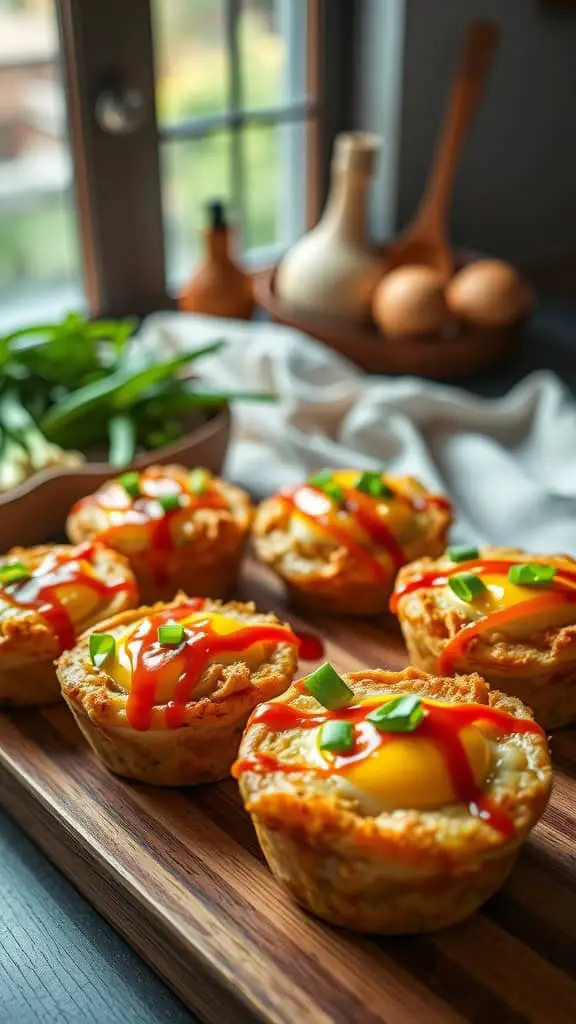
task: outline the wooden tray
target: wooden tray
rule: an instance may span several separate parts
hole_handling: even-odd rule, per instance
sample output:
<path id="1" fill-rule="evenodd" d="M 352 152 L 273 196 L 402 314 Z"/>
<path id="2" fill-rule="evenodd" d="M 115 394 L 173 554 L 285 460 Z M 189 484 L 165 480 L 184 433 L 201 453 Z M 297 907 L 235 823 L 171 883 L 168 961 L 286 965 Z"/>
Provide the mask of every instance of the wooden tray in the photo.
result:
<path id="1" fill-rule="evenodd" d="M 504 890 L 470 921 L 433 936 L 372 940 L 327 927 L 298 909 L 274 881 L 263 862 L 250 822 L 241 807 L 234 781 L 188 791 L 164 790 L 125 782 L 107 773 L 88 749 L 64 707 L 34 713 L 23 711 L 0 715 L 0 797 L 11 814 L 98 909 L 203 1020 L 220 1024 L 261 1021 L 288 1024 L 450 1024 L 454 1022 L 572 1024 L 576 1019 L 576 730 L 564 730 L 553 737 L 556 774 L 553 798 Z M 290 613 L 295 628 L 311 626 L 326 638 L 326 655 L 341 671 L 364 664 L 400 668 L 405 662 L 404 648 L 393 624 L 350 623 L 316 616 L 305 623 Z M 263 568 L 249 564 L 241 593 L 285 614 L 279 590 Z"/>

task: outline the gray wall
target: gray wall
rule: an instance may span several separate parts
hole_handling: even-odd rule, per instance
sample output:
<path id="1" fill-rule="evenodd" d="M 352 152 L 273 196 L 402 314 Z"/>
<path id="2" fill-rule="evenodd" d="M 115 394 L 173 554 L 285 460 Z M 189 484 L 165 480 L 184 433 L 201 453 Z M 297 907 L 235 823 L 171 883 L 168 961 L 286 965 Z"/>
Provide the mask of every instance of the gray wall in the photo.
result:
<path id="1" fill-rule="evenodd" d="M 425 181 L 459 43 L 471 18 L 492 17 L 502 25 L 502 36 L 486 95 L 466 146 L 457 181 L 451 216 L 453 237 L 457 242 L 534 267 L 571 252 L 576 284 L 576 17 L 546 15 L 537 0 L 392 0 L 405 8 L 403 81 L 396 184 L 398 223 L 403 223 L 413 212 Z M 390 0 L 378 0 L 387 6 Z"/>

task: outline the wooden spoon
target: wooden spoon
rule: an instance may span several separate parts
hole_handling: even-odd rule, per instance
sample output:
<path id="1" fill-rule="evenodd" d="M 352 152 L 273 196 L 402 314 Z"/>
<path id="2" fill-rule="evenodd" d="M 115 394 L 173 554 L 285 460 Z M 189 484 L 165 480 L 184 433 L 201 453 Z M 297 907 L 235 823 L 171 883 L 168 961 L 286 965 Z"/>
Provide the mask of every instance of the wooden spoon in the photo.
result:
<path id="1" fill-rule="evenodd" d="M 447 281 L 454 271 L 454 257 L 447 238 L 447 213 L 455 172 L 465 137 L 470 127 L 485 85 L 500 32 L 499 27 L 492 22 L 476 22 L 471 26 L 462 49 L 454 81 L 450 102 L 426 188 L 415 216 L 388 249 L 385 258 L 385 273 L 401 265 L 412 264 L 424 264 L 438 270 Z"/>

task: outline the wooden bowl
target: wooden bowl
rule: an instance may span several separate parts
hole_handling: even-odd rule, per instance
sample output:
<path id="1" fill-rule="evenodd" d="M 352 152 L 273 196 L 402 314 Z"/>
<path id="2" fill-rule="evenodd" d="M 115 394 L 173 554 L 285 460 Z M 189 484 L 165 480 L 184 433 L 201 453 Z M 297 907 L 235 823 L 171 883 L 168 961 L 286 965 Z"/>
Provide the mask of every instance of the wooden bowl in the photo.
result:
<path id="1" fill-rule="evenodd" d="M 374 324 L 368 323 L 364 326 L 349 325 L 340 319 L 311 314 L 286 305 L 275 295 L 275 269 L 257 276 L 255 288 L 257 301 L 274 321 L 304 331 L 368 372 L 393 375 L 410 374 L 438 380 L 449 380 L 473 374 L 497 362 L 506 356 L 516 342 L 526 318 L 502 328 L 488 328 L 458 325 L 452 335 L 433 334 L 392 336 L 381 333 Z M 460 268 L 476 258 L 459 251 L 457 261 Z"/>
<path id="2" fill-rule="evenodd" d="M 92 492 L 110 477 L 118 474 L 119 470 L 104 462 L 89 462 L 79 467 L 48 469 L 37 473 L 21 484 L 0 496 L 0 535 L 2 553 L 16 545 L 28 546 L 42 542 L 61 532 L 71 506 L 80 498 Z M 137 468 L 142 469 L 151 464 L 177 463 L 189 467 L 201 465 L 216 473 L 221 470 L 228 446 L 231 421 L 230 411 L 227 405 L 203 424 L 170 445 L 139 455 L 133 464 Z"/>

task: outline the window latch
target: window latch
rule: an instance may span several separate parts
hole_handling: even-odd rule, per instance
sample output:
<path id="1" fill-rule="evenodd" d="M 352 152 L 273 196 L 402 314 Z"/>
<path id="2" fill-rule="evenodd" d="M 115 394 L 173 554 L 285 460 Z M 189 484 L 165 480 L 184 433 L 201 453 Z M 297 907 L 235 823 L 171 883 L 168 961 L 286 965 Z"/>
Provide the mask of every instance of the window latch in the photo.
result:
<path id="1" fill-rule="evenodd" d="M 147 111 L 143 96 L 139 89 L 131 87 L 109 87 L 101 89 L 96 100 L 94 112 L 97 123 L 103 131 L 113 135 L 126 135 L 137 131 L 146 119 Z"/>

